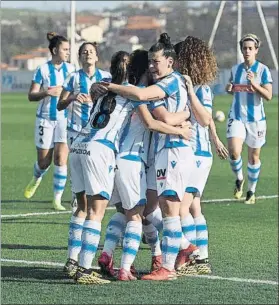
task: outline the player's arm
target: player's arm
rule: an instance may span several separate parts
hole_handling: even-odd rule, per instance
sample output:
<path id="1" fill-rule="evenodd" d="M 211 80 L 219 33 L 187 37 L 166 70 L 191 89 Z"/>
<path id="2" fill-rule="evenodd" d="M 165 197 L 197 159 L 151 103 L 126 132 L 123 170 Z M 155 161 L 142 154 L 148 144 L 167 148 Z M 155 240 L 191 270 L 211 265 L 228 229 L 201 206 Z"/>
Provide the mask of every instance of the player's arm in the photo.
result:
<path id="1" fill-rule="evenodd" d="M 72 94 L 68 91 L 64 89 L 63 90 L 60 96 L 59 100 L 57 104 L 57 110 L 60 111 L 66 109 L 69 105 L 72 102 L 76 99 L 76 95 Z"/>
<path id="2" fill-rule="evenodd" d="M 227 149 L 221 141 L 218 136 L 215 123 L 214 124 L 214 120 L 211 120 L 209 125 L 210 137 L 214 144 L 216 151 L 216 152 L 221 159 L 227 159 L 228 155 L 228 151 Z"/>
<path id="3" fill-rule="evenodd" d="M 189 140 L 191 136 L 191 125 L 190 123 L 181 128 L 182 127 L 177 127 L 171 126 L 161 121 L 157 120 L 154 119 L 151 114 L 146 104 L 141 104 L 137 109 L 143 123 L 146 127 L 147 128 L 152 131 L 156 131 L 160 133 L 166 134 L 177 135 L 182 136 L 184 139 Z"/>
<path id="4" fill-rule="evenodd" d="M 229 81 L 227 84 L 225 89 L 227 93 L 232 94 L 232 96 L 234 92 L 233 91 L 233 79 L 232 70 L 231 73 Z"/>
<path id="5" fill-rule="evenodd" d="M 62 86 L 56 86 L 50 87 L 46 90 L 42 89 L 40 84 L 36 83 L 33 80 L 29 90 L 28 97 L 29 101 L 31 102 L 35 101 L 39 101 L 43 99 L 48 96 L 50 96 L 59 97 L 62 91 Z"/>
<path id="6" fill-rule="evenodd" d="M 190 113 L 189 110 L 172 113 L 168 112 L 168 111 L 163 105 L 158 107 L 157 107 L 152 110 L 152 113 L 156 119 L 161 121 L 167 124 L 172 126 L 176 126 L 180 125 L 184 122 L 190 117 Z"/>
<path id="7" fill-rule="evenodd" d="M 212 116 L 200 102 L 195 93 L 193 85 L 190 77 L 186 75 L 183 75 L 185 79 L 189 97 L 191 104 L 193 112 L 197 121 L 201 126 L 205 127 L 209 125 L 211 120 L 212 120 Z"/>
<path id="8" fill-rule="evenodd" d="M 105 86 L 108 90 L 113 92 L 125 98 L 129 99 L 133 101 L 153 101 L 164 98 L 166 94 L 163 89 L 156 85 L 152 85 L 148 87 L 144 88 L 140 88 L 135 86 L 129 86 L 119 85 L 112 83 L 101 82 L 102 85 Z"/>

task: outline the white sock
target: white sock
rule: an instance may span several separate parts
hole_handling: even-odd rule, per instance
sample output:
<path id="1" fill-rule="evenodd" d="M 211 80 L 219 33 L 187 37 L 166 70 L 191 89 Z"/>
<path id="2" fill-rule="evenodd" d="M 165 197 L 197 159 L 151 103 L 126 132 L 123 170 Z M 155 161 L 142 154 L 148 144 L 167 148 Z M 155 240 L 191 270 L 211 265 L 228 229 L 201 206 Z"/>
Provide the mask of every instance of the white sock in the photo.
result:
<path id="1" fill-rule="evenodd" d="M 151 248 L 151 252 L 152 256 L 157 256 L 161 255 L 162 252 L 161 251 L 160 242 L 157 229 L 156 228 L 151 222 L 149 225 L 143 225 L 143 231 L 145 235 L 147 243 L 148 243 Z"/>
<path id="2" fill-rule="evenodd" d="M 96 221 L 90 220 L 86 220 L 84 223 L 82 235 L 82 245 L 79 258 L 79 266 L 84 267 L 82 268 L 90 269 L 92 265 L 92 262 L 95 256 L 99 244 L 101 229 L 101 223 Z"/>
<path id="3" fill-rule="evenodd" d="M 259 163 L 252 165 L 248 162 L 248 191 L 252 191 L 254 194 L 256 190 L 256 186 L 259 178 L 261 166 L 261 162 L 259 160 Z"/>
<path id="4" fill-rule="evenodd" d="M 63 194 L 67 179 L 67 165 L 61 166 L 56 166 L 55 164 L 54 169 L 54 178 L 53 182 L 54 194 L 54 199 L 56 200 L 60 200 Z"/>
<path id="5" fill-rule="evenodd" d="M 195 223 L 196 227 L 196 244 L 199 249 L 199 253 L 200 259 L 203 259 L 208 258 L 208 233 L 207 224 L 205 218 L 203 214 L 202 214 L 198 217 L 194 218 Z"/>
<path id="6" fill-rule="evenodd" d="M 123 249 L 121 261 L 121 268 L 123 268 L 127 271 L 130 271 L 130 268 L 134 261 L 138 251 L 139 246 L 141 241 L 142 227 L 142 223 L 137 221 L 129 221 L 127 224 L 124 236 L 123 245 Z"/>
<path id="7" fill-rule="evenodd" d="M 230 159 L 230 163 L 232 171 L 235 173 L 237 179 L 239 180 L 243 180 L 243 176 L 242 165 L 243 164 L 241 156 L 236 160 L 234 160 Z"/>
<path id="8" fill-rule="evenodd" d="M 103 250 L 102 252 L 106 252 L 109 256 L 112 256 L 115 249 L 121 237 L 124 233 L 126 226 L 127 222 L 126 217 L 124 214 L 117 212 L 111 218 L 107 226 L 105 240 Z"/>
<path id="9" fill-rule="evenodd" d="M 193 218 L 191 214 L 189 212 L 188 216 L 182 219 L 181 218 L 181 223 L 182 231 L 186 239 L 191 243 L 195 245 L 196 243 L 196 232 L 195 223 Z"/>
<path id="10" fill-rule="evenodd" d="M 33 174 L 36 180 L 37 179 L 42 178 L 46 173 L 48 171 L 49 167 L 46 169 L 41 169 L 38 164 L 38 162 L 35 162 L 33 170 Z"/>
<path id="11" fill-rule="evenodd" d="M 68 245 L 68 258 L 78 261 L 78 256 L 80 252 L 82 244 L 81 239 L 82 234 L 83 226 L 85 219 L 74 216 L 72 216 L 70 222 L 69 232 Z"/>
<path id="12" fill-rule="evenodd" d="M 161 232 L 163 228 L 162 213 L 160 208 L 158 206 L 154 211 L 146 216 L 146 219 L 156 227 L 159 232 Z"/>
<path id="13" fill-rule="evenodd" d="M 187 239 L 183 233 L 182 234 L 180 249 L 187 249 L 190 245 L 191 244 L 188 239 Z"/>
<path id="14" fill-rule="evenodd" d="M 177 217 L 167 217 L 163 218 L 163 227 L 162 250 L 162 267 L 163 267 L 169 270 L 173 270 L 174 268 L 176 258 L 180 248 L 182 233 L 180 221 L 180 216 L 175 216 Z"/>

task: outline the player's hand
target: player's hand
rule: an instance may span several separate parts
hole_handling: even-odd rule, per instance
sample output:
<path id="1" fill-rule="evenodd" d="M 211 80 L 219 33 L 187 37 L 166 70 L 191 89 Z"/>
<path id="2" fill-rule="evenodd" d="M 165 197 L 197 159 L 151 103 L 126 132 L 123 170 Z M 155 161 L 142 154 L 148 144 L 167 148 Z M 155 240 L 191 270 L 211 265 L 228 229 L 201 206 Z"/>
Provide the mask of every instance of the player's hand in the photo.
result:
<path id="1" fill-rule="evenodd" d="M 182 128 L 181 126 L 181 136 L 186 140 L 190 140 L 190 139 L 192 136 L 192 124 L 188 121 L 186 121 L 181 124 Z"/>
<path id="2" fill-rule="evenodd" d="M 225 92 L 232 93 L 233 91 L 233 84 L 232 83 L 228 83 L 226 86 L 225 90 L 227 91 Z"/>
<path id="3" fill-rule="evenodd" d="M 224 145 L 220 140 L 218 137 L 214 143 L 217 155 L 218 155 L 220 159 L 227 159 L 229 154 L 227 149 Z"/>
<path id="4" fill-rule="evenodd" d="M 96 100 L 103 95 L 107 94 L 108 90 L 107 88 L 100 83 L 95 83 L 91 85 L 90 91 L 91 99 L 94 100 Z"/>
<path id="5" fill-rule="evenodd" d="M 63 87 L 61 86 L 51 86 L 53 87 L 49 87 L 47 90 L 47 95 L 50 96 L 56 97 L 60 97 L 61 93 L 63 89 Z"/>
<path id="6" fill-rule="evenodd" d="M 253 72 L 252 71 L 248 71 L 247 74 L 247 80 L 250 81 L 251 85 L 255 84 L 255 76 Z"/>
<path id="7" fill-rule="evenodd" d="M 76 100 L 80 102 L 81 103 L 88 103 L 92 102 L 91 96 L 87 94 L 79 93 L 78 93 L 76 97 Z"/>
<path id="8" fill-rule="evenodd" d="M 190 77 L 191 76 L 185 75 L 183 75 L 183 76 L 185 80 L 185 84 L 188 90 L 188 92 L 193 92 L 194 90 L 192 81 Z"/>

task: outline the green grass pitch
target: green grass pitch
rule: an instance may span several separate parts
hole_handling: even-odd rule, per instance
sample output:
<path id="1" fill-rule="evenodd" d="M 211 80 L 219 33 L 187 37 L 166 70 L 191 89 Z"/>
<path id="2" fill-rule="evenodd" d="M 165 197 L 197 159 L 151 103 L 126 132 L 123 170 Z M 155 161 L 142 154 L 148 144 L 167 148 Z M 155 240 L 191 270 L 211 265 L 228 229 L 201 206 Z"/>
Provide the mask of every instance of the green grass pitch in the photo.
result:
<path id="1" fill-rule="evenodd" d="M 1 237 L 2 246 L 1 261 L 1 304 L 8 304 L 278 304 L 278 198 L 267 198 L 260 200 L 253 207 L 236 201 L 214 202 L 214 199 L 232 198 L 234 179 L 228 161 L 221 161 L 215 154 L 212 170 L 204 194 L 203 200 L 213 200 L 213 203 L 203 203 L 203 211 L 207 219 L 209 231 L 209 253 L 213 271 L 212 276 L 184 277 L 175 281 L 163 282 L 138 281 L 134 282 L 115 282 L 102 286 L 83 286 L 75 284 L 64 276 L 62 267 L 67 258 L 67 238 L 70 213 L 62 214 L 45 214 L 53 211 L 51 206 L 52 194 L 52 169 L 48 172 L 31 201 L 24 200 L 23 191 L 32 176 L 33 163 L 36 157 L 34 142 L 34 127 L 36 103 L 28 103 L 26 94 L 2 94 L 1 110 L 2 114 L 1 171 L 1 212 L 2 216 Z M 257 196 L 269 196 L 278 194 L 278 101 L 276 96 L 271 102 L 266 102 L 265 107 L 268 127 L 267 142 L 261 153 L 262 169 L 257 189 Z M 150 251 L 146 245 L 142 245 L 135 263 L 136 269 L 147 270 L 151 264 Z M 227 114 L 231 100 L 231 96 L 217 96 L 214 101 L 214 111 L 222 110 Z M 217 123 L 217 129 L 221 139 L 226 143 L 225 134 L 225 123 Z M 70 209 L 70 188 L 68 183 L 63 198 L 65 206 Z M 101 244 L 103 244 L 105 227 L 114 210 L 108 210 L 103 223 Z M 5 217 L 5 215 L 15 215 L 28 213 L 42 213 L 25 217 Z M 247 151 L 245 146 L 243 153 L 244 172 L 246 177 Z M 119 268 L 121 251 L 117 249 L 115 257 L 115 265 Z"/>

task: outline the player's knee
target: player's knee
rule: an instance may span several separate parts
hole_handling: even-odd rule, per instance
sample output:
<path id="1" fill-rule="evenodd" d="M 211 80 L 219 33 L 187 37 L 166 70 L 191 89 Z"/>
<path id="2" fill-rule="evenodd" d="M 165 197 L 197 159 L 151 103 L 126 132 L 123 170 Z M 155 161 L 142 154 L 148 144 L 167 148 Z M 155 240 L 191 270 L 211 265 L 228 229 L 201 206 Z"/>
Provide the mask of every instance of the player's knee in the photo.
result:
<path id="1" fill-rule="evenodd" d="M 38 164 L 40 168 L 40 169 L 44 170 L 48 168 L 49 167 L 51 163 L 51 159 L 49 158 L 43 158 L 45 159 L 40 159 L 38 160 Z"/>
<path id="2" fill-rule="evenodd" d="M 232 160 L 236 160 L 240 157 L 240 153 L 235 151 L 231 151 L 233 152 L 229 152 L 230 159 Z"/>
<path id="3" fill-rule="evenodd" d="M 250 156 L 248 160 L 249 162 L 249 164 L 254 165 L 259 163 L 260 161 L 259 156 Z"/>

